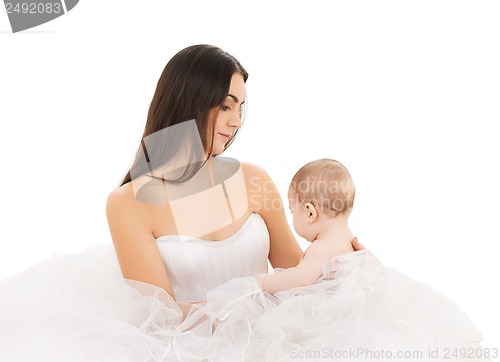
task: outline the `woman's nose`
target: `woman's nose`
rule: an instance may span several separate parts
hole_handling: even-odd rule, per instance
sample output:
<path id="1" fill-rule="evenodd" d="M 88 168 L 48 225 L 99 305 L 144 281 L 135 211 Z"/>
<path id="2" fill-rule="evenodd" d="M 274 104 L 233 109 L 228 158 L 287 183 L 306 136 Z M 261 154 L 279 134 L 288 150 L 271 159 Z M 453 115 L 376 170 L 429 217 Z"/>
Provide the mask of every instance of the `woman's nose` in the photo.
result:
<path id="1" fill-rule="evenodd" d="M 239 112 L 234 113 L 236 114 L 231 115 L 231 117 L 229 120 L 229 126 L 234 127 L 237 129 L 241 128 L 242 124 L 241 115 Z"/>

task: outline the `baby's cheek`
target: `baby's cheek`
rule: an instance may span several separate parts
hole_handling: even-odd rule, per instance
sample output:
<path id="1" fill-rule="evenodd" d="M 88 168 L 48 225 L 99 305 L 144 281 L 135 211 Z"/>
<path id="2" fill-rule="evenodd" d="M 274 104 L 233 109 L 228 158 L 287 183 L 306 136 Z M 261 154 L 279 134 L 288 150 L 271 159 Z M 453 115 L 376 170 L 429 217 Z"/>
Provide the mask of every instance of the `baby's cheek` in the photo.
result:
<path id="1" fill-rule="evenodd" d="M 300 224 L 301 223 L 294 219 L 293 226 L 296 233 L 301 237 L 303 237 L 303 232 L 302 228 Z"/>

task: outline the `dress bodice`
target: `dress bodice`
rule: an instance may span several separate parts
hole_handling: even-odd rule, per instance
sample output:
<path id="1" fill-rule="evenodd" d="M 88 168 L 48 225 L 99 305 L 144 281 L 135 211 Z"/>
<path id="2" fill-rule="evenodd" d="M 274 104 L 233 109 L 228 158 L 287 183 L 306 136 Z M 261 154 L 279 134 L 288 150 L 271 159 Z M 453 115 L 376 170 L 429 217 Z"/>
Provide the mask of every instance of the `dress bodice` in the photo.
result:
<path id="1" fill-rule="evenodd" d="M 206 292 L 234 278 L 249 276 L 268 271 L 269 236 L 265 221 L 257 214 L 251 214 L 242 226 L 229 238 L 219 241 L 209 241 L 196 238 L 177 235 L 169 235 L 158 237 L 156 241 L 168 273 L 176 300 L 195 302 L 206 300 Z"/>

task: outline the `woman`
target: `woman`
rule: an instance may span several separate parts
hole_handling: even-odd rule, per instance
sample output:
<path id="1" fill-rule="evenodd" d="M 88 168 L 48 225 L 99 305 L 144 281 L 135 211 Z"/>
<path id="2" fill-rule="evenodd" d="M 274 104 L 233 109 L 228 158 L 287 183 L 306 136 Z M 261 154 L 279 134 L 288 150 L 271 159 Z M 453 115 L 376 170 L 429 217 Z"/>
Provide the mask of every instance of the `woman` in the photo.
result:
<path id="1" fill-rule="evenodd" d="M 268 259 L 274 268 L 289 268 L 299 263 L 302 252 L 287 223 L 279 193 L 267 173 L 259 167 L 219 156 L 233 141 L 243 121 L 247 72 L 235 58 L 215 46 L 195 45 L 182 50 L 168 62 L 159 80 L 148 114 L 145 130 L 135 159 L 120 186 L 109 194 L 106 211 L 113 244 L 94 245 L 81 254 L 58 254 L 0 283 L 0 360 L 91 360 L 150 361 L 173 360 L 199 360 L 222 356 L 233 361 L 232 351 L 242 351 L 239 340 L 224 341 L 213 336 L 217 320 L 212 320 L 203 306 L 208 291 L 234 278 L 266 272 Z"/>
<path id="2" fill-rule="evenodd" d="M 119 188 L 110 193 L 107 203 L 107 213 L 110 230 L 124 277 L 162 287 L 173 299 L 179 299 L 173 289 L 171 277 L 179 279 L 173 266 L 164 263 L 156 239 L 168 235 L 185 235 L 212 242 L 225 240 L 233 236 L 257 214 L 257 227 L 269 232 L 269 261 L 273 267 L 287 268 L 299 263 L 302 252 L 287 223 L 280 196 L 268 174 L 258 166 L 218 157 L 233 141 L 242 124 L 245 102 L 245 83 L 249 75 L 235 58 L 218 48 L 207 45 L 197 45 L 186 48 L 174 56 L 166 66 L 160 78 L 150 107 L 141 145 L 136 159 Z M 261 267 L 253 272 L 265 271 L 267 264 L 249 259 L 232 259 L 219 252 L 213 264 L 223 263 L 225 271 L 234 270 L 203 287 L 199 295 L 232 278 L 245 275 L 244 268 L 234 266 L 243 262 L 255 263 Z M 196 270 L 200 273 L 200 265 L 191 265 L 192 269 L 181 272 L 191 274 Z M 194 296 L 184 295 L 188 302 L 200 302 Z M 220 188 L 227 188 L 231 183 L 231 192 L 220 192 Z M 187 249 L 179 251 L 181 259 Z M 230 210 L 225 213 L 226 205 L 231 205 Z M 258 241 L 250 240 L 256 247 Z M 262 262 L 264 255 L 257 255 Z"/>
<path id="3" fill-rule="evenodd" d="M 269 259 L 273 266 L 287 267 L 295 265 L 300 260 L 301 250 L 288 227 L 281 203 L 280 196 L 266 172 L 255 165 L 241 164 L 234 160 L 217 158 L 232 142 L 241 125 L 245 98 L 245 84 L 248 74 L 236 59 L 219 49 L 208 45 L 200 45 L 187 48 L 175 55 L 165 68 L 159 80 L 149 111 L 143 139 L 160 134 L 144 148 L 151 162 L 144 162 L 143 141 L 136 159 L 119 188 L 110 193 L 107 203 L 107 213 L 110 230 L 124 277 L 162 287 L 172 298 L 176 296 L 155 239 L 167 235 L 176 235 L 180 233 L 176 225 L 190 225 L 194 227 L 182 227 L 182 233 L 215 242 L 231 237 L 247 222 L 252 213 L 261 216 L 269 233 L 270 244 Z M 172 201 L 189 203 L 192 196 L 208 190 L 206 197 L 211 203 L 198 203 L 191 206 L 190 214 L 182 215 L 179 206 L 174 210 L 171 206 Z M 214 168 L 231 168 L 229 174 L 217 183 L 207 180 L 203 171 L 222 173 Z M 233 194 L 220 197 L 216 187 L 228 180 L 233 180 Z M 229 223 L 226 213 L 218 214 L 210 211 L 223 208 L 229 202 L 237 211 Z M 167 164 L 168 171 L 158 178 L 144 176 L 149 170 L 147 163 L 157 166 L 152 172 L 162 175 L 158 168 Z M 208 219 L 199 218 L 207 227 L 200 227 L 200 223 L 186 222 L 197 215 L 214 215 Z M 184 127 L 173 136 L 168 133 L 176 126 Z M 174 200 L 169 191 L 183 196 Z M 176 167 L 168 167 L 172 160 L 176 158 Z M 163 185 L 169 190 L 163 193 Z"/>

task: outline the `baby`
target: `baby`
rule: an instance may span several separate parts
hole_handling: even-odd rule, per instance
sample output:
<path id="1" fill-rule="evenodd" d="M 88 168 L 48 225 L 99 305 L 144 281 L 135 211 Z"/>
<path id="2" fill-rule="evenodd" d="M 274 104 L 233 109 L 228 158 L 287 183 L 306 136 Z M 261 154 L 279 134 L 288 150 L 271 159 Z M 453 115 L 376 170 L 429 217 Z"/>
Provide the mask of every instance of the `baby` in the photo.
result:
<path id="1" fill-rule="evenodd" d="M 276 269 L 274 274 L 258 274 L 254 277 L 237 278 L 207 294 L 216 318 L 220 321 L 214 334 L 220 340 L 219 345 L 237 345 L 233 338 L 241 338 L 248 360 L 279 360 L 318 350 L 331 353 L 326 356 L 342 360 L 375 361 L 374 351 L 387 351 L 389 359 L 408 351 L 412 354 L 404 361 L 435 361 L 441 358 L 451 361 L 488 361 L 499 353 L 497 348 L 481 348 L 481 333 L 456 303 L 425 284 L 414 280 L 395 269 L 384 266 L 368 249 L 354 250 L 352 246 L 353 234 L 348 225 L 348 219 L 353 207 L 355 189 L 349 172 L 340 162 L 329 159 L 321 159 L 306 164 L 293 177 L 288 194 L 290 209 L 293 214 L 293 226 L 297 234 L 311 242 L 297 266 L 286 269 Z"/>
<path id="2" fill-rule="evenodd" d="M 394 352 L 407 348 L 421 353 L 422 360 L 431 360 L 437 356 L 461 361 L 474 352 L 475 361 L 490 361 L 491 351 L 480 346 L 481 334 L 468 317 L 454 301 L 421 282 L 417 282 L 393 268 L 386 267 L 367 249 L 355 251 L 352 246 L 353 234 L 348 225 L 348 219 L 353 207 L 355 188 L 349 172 L 340 162 L 329 159 L 321 159 L 306 164 L 293 176 L 288 194 L 290 209 L 293 214 L 293 226 L 297 234 L 310 242 L 298 265 L 292 268 L 276 270 L 274 274 L 257 273 L 256 277 L 260 290 L 275 295 L 281 304 L 268 310 L 256 325 L 255 335 L 272 333 L 273 329 L 264 327 L 270 325 L 277 326 L 297 340 L 307 341 L 310 335 L 317 335 L 319 330 L 324 345 L 331 345 L 335 348 L 347 350 L 355 347 L 378 348 L 389 348 Z M 304 342 L 300 347 L 307 350 L 308 344 Z M 278 333 L 277 340 L 284 337 Z"/>
<path id="3" fill-rule="evenodd" d="M 274 274 L 261 273 L 256 276 L 258 283 L 262 290 L 272 294 L 295 287 L 304 286 L 312 284 L 323 275 L 323 264 L 337 255 L 355 251 L 352 246 L 353 234 L 348 225 L 348 218 L 353 207 L 355 192 L 354 184 L 348 171 L 340 162 L 329 159 L 320 159 L 309 163 L 304 166 L 296 173 L 291 182 L 288 193 L 289 206 L 293 216 L 293 226 L 298 235 L 306 239 L 311 243 L 304 253 L 298 265 Z"/>

